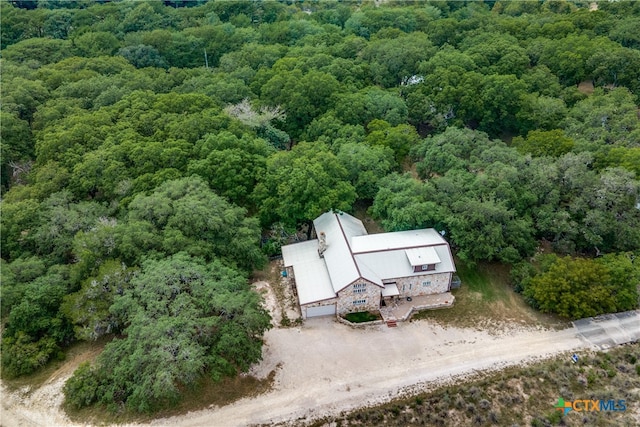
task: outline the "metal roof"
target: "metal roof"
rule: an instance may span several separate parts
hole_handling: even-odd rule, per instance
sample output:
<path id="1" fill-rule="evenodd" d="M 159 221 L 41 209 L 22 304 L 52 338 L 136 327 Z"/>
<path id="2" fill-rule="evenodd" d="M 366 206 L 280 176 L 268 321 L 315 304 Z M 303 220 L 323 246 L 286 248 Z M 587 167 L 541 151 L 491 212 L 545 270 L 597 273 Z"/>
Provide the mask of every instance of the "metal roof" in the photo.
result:
<path id="1" fill-rule="evenodd" d="M 406 255 L 409 261 L 412 266 L 417 266 L 440 263 L 440 259 L 433 246 L 427 247 L 414 248 L 405 250 Z"/>
<path id="2" fill-rule="evenodd" d="M 351 240 L 351 248 L 354 254 L 366 252 L 391 250 L 400 248 L 405 249 L 423 246 L 428 246 L 447 243 L 441 235 L 435 229 L 422 229 L 418 230 L 413 230 L 358 236 L 354 236 Z"/>
<path id="3" fill-rule="evenodd" d="M 399 295 L 399 291 L 397 286 L 394 282 L 393 284 L 386 284 L 384 285 L 384 289 L 382 291 L 382 296 L 385 297 L 393 296 L 397 296 Z"/>
<path id="4" fill-rule="evenodd" d="M 447 245 L 441 245 L 433 247 L 441 262 L 435 265 L 435 270 L 414 272 L 413 268 L 407 259 L 405 250 L 401 249 L 389 251 L 372 252 L 361 254 L 355 254 L 356 262 L 362 266 L 366 266 L 382 279 L 389 279 L 429 274 L 449 272 L 455 272 L 455 266 L 452 259 Z"/>
<path id="5" fill-rule="evenodd" d="M 317 250 L 318 246 L 318 240 L 314 239 L 281 247 L 285 268 L 293 265 L 309 261 L 313 261 L 319 258 Z"/>
<path id="6" fill-rule="evenodd" d="M 318 256 L 318 240 L 311 240 L 282 247 L 284 265 L 288 267 L 292 265 L 300 304 L 303 305 L 336 297 L 326 265 L 323 259 Z"/>
<path id="7" fill-rule="evenodd" d="M 327 212 L 314 220 L 314 226 L 317 234 L 324 232 L 326 236 L 326 243 L 327 247 L 323 255 L 335 293 L 341 290 L 359 278 L 361 275 L 353 257 L 348 243 L 347 232 L 351 236 L 360 232 L 367 233 L 360 221 L 350 215 Z"/>
<path id="8" fill-rule="evenodd" d="M 300 304 L 305 304 L 335 298 L 338 292 L 360 278 L 364 278 L 381 287 L 384 295 L 394 292 L 393 288 L 384 286 L 382 280 L 436 273 L 455 272 L 455 267 L 448 244 L 436 230 L 427 229 L 368 235 L 361 221 L 347 214 L 328 212 L 313 220 L 317 235 L 324 231 L 326 239 L 326 248 L 321 259 L 318 253 L 318 240 L 316 239 L 282 247 L 284 265 L 293 268 Z M 413 265 L 435 264 L 435 270 L 414 272 Z"/>
<path id="9" fill-rule="evenodd" d="M 299 302 L 302 305 L 329 299 L 336 297 L 325 263 L 320 259 L 296 265 L 293 266 L 295 282 L 297 286 Z"/>

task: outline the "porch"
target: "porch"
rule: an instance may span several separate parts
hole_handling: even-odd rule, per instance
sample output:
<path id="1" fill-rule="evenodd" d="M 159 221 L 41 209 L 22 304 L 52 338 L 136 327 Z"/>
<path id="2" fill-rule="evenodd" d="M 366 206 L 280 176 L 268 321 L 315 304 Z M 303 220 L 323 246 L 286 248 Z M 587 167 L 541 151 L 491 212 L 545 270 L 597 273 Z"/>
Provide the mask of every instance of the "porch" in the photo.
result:
<path id="1" fill-rule="evenodd" d="M 443 308 L 452 306 L 456 298 L 449 292 L 437 294 L 412 297 L 412 301 L 408 301 L 404 297 L 392 302 L 386 301 L 386 306 L 380 306 L 380 312 L 385 322 L 405 321 L 409 319 L 413 312 L 416 312 L 421 310 Z"/>

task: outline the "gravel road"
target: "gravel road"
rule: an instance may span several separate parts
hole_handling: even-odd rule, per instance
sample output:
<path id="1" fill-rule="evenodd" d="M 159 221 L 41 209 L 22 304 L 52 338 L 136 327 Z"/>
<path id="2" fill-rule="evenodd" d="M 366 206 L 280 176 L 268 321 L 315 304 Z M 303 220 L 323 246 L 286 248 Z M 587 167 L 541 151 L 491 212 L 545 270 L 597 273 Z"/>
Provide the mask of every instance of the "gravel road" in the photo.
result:
<path id="1" fill-rule="evenodd" d="M 598 349 L 613 339 L 617 345 L 622 336 L 638 336 L 640 313 L 636 311 L 622 315 L 599 318 L 580 323 L 573 327 L 557 331 L 518 327 L 493 331 L 443 327 L 426 320 L 399 324 L 398 328 L 388 328 L 384 325 L 362 329 L 352 329 L 329 318 L 310 319 L 300 328 L 273 329 L 267 332 L 262 363 L 253 368 L 252 375 L 263 378 L 276 369 L 275 383 L 271 391 L 258 397 L 243 399 L 224 407 L 207 409 L 175 417 L 156 420 L 149 425 L 180 427 L 221 426 L 237 426 L 291 422 L 296 424 L 325 415 L 385 401 L 403 393 L 421 390 L 480 371 L 496 369 L 583 348 Z M 9 393 L 2 387 L 2 411 L 0 420 L 3 427 L 26 426 L 74 426 L 59 408 L 62 401 L 62 386 L 79 361 L 71 361 L 69 365 L 55 373 L 41 388 L 32 391 L 22 390 Z M 590 334 L 594 321 L 605 334 Z M 615 331 L 615 337 L 607 336 L 606 331 Z"/>
<path id="2" fill-rule="evenodd" d="M 486 331 L 438 326 L 427 321 L 404 323 L 395 328 L 380 326 L 359 330 L 340 324 L 329 318 L 307 320 L 301 328 L 272 329 L 265 335 L 264 361 L 253 369 L 254 376 L 263 377 L 277 369 L 273 390 L 252 399 L 243 399 L 225 407 L 208 409 L 171 418 L 155 420 L 151 425 L 174 426 L 239 426 L 309 419 L 384 401 L 404 392 L 421 389 L 482 370 L 494 369 L 564 352 L 593 346 L 577 334 L 575 328 L 556 331 L 517 328 L 493 334 Z M 3 387 L 1 423 L 3 427 L 24 426 L 64 426 L 73 425 L 59 408 L 62 398 L 61 388 L 73 369 L 67 369 L 54 376 L 36 391 L 20 390 L 9 394 Z"/>

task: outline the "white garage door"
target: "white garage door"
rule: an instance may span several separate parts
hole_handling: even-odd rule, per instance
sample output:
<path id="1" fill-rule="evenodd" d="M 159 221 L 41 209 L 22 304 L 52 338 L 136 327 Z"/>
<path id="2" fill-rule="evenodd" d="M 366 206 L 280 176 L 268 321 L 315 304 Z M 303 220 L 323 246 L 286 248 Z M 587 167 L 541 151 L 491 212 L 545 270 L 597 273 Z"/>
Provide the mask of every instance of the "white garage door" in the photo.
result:
<path id="1" fill-rule="evenodd" d="M 306 312 L 307 317 L 313 317 L 331 315 L 336 315 L 336 307 L 335 303 L 330 305 L 319 306 L 313 307 L 307 307 Z"/>

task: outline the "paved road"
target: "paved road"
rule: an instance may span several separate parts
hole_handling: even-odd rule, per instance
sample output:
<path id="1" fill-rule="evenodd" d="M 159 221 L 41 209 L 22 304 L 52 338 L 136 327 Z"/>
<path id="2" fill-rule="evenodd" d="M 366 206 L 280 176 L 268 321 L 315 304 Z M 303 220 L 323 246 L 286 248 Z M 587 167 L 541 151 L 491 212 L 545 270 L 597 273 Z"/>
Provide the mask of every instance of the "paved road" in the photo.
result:
<path id="1" fill-rule="evenodd" d="M 601 349 L 606 349 L 616 345 L 632 342 L 640 341 L 640 310 L 604 315 L 592 318 L 581 319 L 573 322 L 579 337 L 594 348 Z"/>

